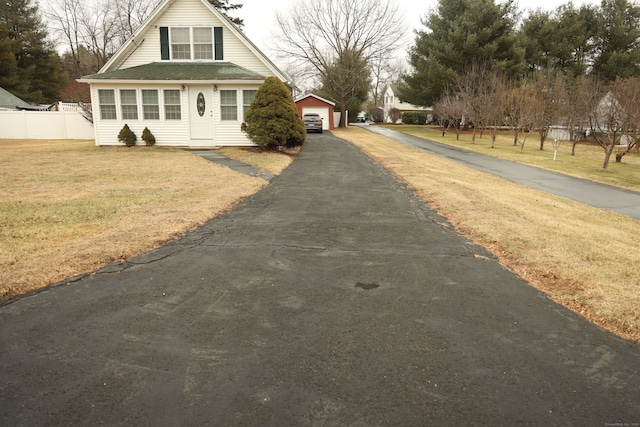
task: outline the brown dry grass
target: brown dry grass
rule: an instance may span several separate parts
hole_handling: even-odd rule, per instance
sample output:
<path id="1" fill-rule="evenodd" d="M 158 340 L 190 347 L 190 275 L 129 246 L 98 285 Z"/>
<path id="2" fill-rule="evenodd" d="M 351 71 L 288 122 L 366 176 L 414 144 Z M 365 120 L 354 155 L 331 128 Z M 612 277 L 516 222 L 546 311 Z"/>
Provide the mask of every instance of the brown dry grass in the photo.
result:
<path id="1" fill-rule="evenodd" d="M 527 188 L 406 146 L 368 131 L 356 128 L 335 130 L 335 135 L 351 142 L 392 172 L 409 186 L 434 209 L 447 218 L 457 231 L 493 252 L 501 262 L 556 301 L 568 307 L 594 322 L 624 338 L 640 343 L 640 252 L 638 248 L 640 221 Z"/>
<path id="2" fill-rule="evenodd" d="M 157 247 L 220 214 L 266 185 L 266 181 L 246 176 L 181 150 L 161 147 L 96 147 L 92 141 L 48 141 L 0 140 L 0 301 L 93 270 L 113 261 L 137 255 Z M 272 172 L 280 172 L 291 160 L 290 155 L 276 155 L 265 161 Z"/>

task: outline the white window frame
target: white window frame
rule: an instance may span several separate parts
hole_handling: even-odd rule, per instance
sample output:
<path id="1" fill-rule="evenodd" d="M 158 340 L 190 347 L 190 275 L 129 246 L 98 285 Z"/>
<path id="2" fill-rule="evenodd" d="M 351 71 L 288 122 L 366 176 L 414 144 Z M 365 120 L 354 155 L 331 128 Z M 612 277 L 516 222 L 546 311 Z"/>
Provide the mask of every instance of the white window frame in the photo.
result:
<path id="1" fill-rule="evenodd" d="M 158 89 L 141 89 L 141 96 L 142 110 L 143 114 L 142 117 L 144 121 L 151 120 L 160 120 L 160 100 L 158 92 Z M 145 94 L 150 92 L 155 93 L 155 103 L 145 103 Z"/>
<path id="2" fill-rule="evenodd" d="M 163 95 L 163 107 L 164 117 L 165 121 L 182 121 L 182 98 L 181 93 L 179 89 L 163 89 L 162 93 Z M 167 103 L 167 92 L 177 92 L 178 96 L 178 103 L 174 103 L 170 104 Z M 179 117 L 170 117 L 168 116 L 176 113 L 174 112 L 168 113 L 167 107 L 178 108 L 177 112 Z"/>
<path id="3" fill-rule="evenodd" d="M 220 90 L 220 121 L 238 121 L 238 90 L 234 89 L 226 89 L 224 90 Z M 225 103 L 223 99 L 223 92 L 233 92 L 234 94 L 233 98 L 234 102 L 233 104 Z M 232 118 L 227 118 L 231 112 L 233 110 Z"/>
<path id="4" fill-rule="evenodd" d="M 124 88 L 120 88 L 118 92 L 120 97 L 120 107 L 122 120 L 138 120 L 139 116 L 138 109 L 138 95 L 136 89 Z M 135 103 L 132 104 L 123 102 L 123 92 L 129 93 L 133 93 Z"/>
<path id="5" fill-rule="evenodd" d="M 192 52 L 192 42 L 191 27 L 184 27 L 180 26 L 178 27 L 170 27 L 169 33 L 170 58 L 177 61 L 181 60 L 188 61 L 192 60 L 193 57 Z M 188 37 L 188 41 L 180 40 L 174 41 L 174 36 L 184 32 L 185 29 Z M 184 57 L 176 58 L 176 47 L 186 45 L 188 50 L 178 49 L 181 55 L 188 54 L 188 57 Z"/>
<path id="6" fill-rule="evenodd" d="M 98 96 L 100 115 L 100 120 L 117 120 L 117 102 L 115 93 L 116 89 L 98 89 Z M 110 92 L 113 102 L 114 103 L 109 103 L 103 102 L 104 99 L 102 95 L 107 93 Z M 113 107 L 108 109 L 108 112 L 106 107 Z M 111 112 L 114 115 L 111 118 Z"/>
<path id="7" fill-rule="evenodd" d="M 174 61 L 214 61 L 215 55 L 215 42 L 214 27 L 208 26 L 197 26 L 193 27 L 179 26 L 174 27 L 169 27 L 169 39 L 170 59 Z M 174 37 L 180 32 L 184 36 L 188 34 L 188 40 L 174 40 Z M 200 37 L 206 34 L 204 40 Z M 179 46 L 183 47 L 180 49 L 175 49 Z M 204 56 L 203 51 L 207 53 Z M 188 51 L 186 48 L 188 44 Z"/>
<path id="8" fill-rule="evenodd" d="M 191 27 L 192 37 L 192 56 L 193 60 L 198 61 L 204 60 L 209 61 L 213 61 L 214 57 L 214 38 L 213 27 Z M 204 41 L 199 41 L 197 35 L 198 30 L 209 30 L 207 31 L 202 31 L 202 33 L 208 33 L 209 40 Z M 208 46 L 207 54 L 206 58 L 202 56 L 202 52 L 199 52 L 197 48 L 200 47 L 205 47 Z"/>
<path id="9" fill-rule="evenodd" d="M 246 114 L 246 113 L 249 108 L 251 103 L 255 97 L 256 92 L 257 94 L 257 89 L 245 89 L 243 90 L 242 91 L 242 100 L 243 104 L 242 117 L 243 121 Z M 245 93 L 249 92 L 253 92 L 253 95 L 248 103 L 245 94 Z"/>

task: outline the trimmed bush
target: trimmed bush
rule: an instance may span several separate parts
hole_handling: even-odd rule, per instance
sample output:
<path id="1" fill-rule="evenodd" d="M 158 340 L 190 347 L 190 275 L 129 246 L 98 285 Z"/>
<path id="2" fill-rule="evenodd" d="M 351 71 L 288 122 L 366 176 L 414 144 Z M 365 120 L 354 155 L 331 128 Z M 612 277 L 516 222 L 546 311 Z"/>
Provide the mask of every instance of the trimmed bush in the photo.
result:
<path id="1" fill-rule="evenodd" d="M 142 140 L 144 140 L 147 146 L 152 146 L 154 145 L 156 141 L 155 137 L 147 127 L 145 127 L 143 131 L 141 136 Z"/>
<path id="2" fill-rule="evenodd" d="M 407 124 L 413 124 L 422 125 L 426 124 L 427 120 L 428 120 L 428 116 L 427 112 L 423 111 L 413 111 L 411 112 L 404 112 L 402 115 L 402 123 Z"/>
<path id="3" fill-rule="evenodd" d="M 123 143 L 127 146 L 134 146 L 136 143 L 137 138 L 134 132 L 130 130 L 130 129 L 126 123 L 123 128 L 121 130 L 118 135 L 118 140 Z"/>
<path id="4" fill-rule="evenodd" d="M 241 124 L 241 129 L 254 142 L 261 148 L 271 150 L 279 150 L 301 146 L 306 138 L 306 130 L 302 121 L 298 115 L 295 104 L 287 86 L 277 78 L 272 76 L 267 78 L 258 90 L 245 116 L 245 121 Z"/>

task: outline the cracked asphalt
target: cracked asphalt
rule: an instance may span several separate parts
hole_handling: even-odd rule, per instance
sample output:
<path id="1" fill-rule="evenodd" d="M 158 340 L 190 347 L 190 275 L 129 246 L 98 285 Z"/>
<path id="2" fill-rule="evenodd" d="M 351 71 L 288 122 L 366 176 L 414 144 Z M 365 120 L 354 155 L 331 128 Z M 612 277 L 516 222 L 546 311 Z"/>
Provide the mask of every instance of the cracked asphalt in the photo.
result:
<path id="1" fill-rule="evenodd" d="M 640 347 L 612 335 L 557 304 L 500 265 L 488 252 L 457 235 L 448 224 L 387 172 L 348 143 L 327 134 L 311 135 L 296 161 L 267 187 L 201 228 L 157 250 L 0 307 L 0 424 L 8 426 L 66 425 L 211 425 L 228 426 L 341 425 L 361 426 L 416 425 L 637 425 L 640 421 Z"/>

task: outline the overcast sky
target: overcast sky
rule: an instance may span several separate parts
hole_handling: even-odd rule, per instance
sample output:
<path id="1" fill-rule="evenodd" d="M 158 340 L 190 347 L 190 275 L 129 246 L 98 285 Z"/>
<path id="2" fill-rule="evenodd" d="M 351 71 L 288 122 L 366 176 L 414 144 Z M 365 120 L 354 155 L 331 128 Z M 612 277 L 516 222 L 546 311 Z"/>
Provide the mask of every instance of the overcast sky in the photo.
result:
<path id="1" fill-rule="evenodd" d="M 276 27 L 275 16 L 276 11 L 287 13 L 291 6 L 300 2 L 295 0 L 238 0 L 231 3 L 240 3 L 244 6 L 235 14 L 245 20 L 244 32 L 258 47 L 267 53 L 272 40 L 271 34 Z M 422 29 L 421 19 L 428 11 L 437 6 L 438 0 L 409 1 L 403 0 L 397 0 L 396 3 L 404 16 L 409 29 Z M 541 8 L 547 10 L 552 10 L 569 1 L 547 0 L 519 0 L 520 10 Z M 599 4 L 599 0 L 573 0 L 574 5 L 578 6 L 584 3 Z M 414 38 L 410 30 L 411 41 Z"/>

